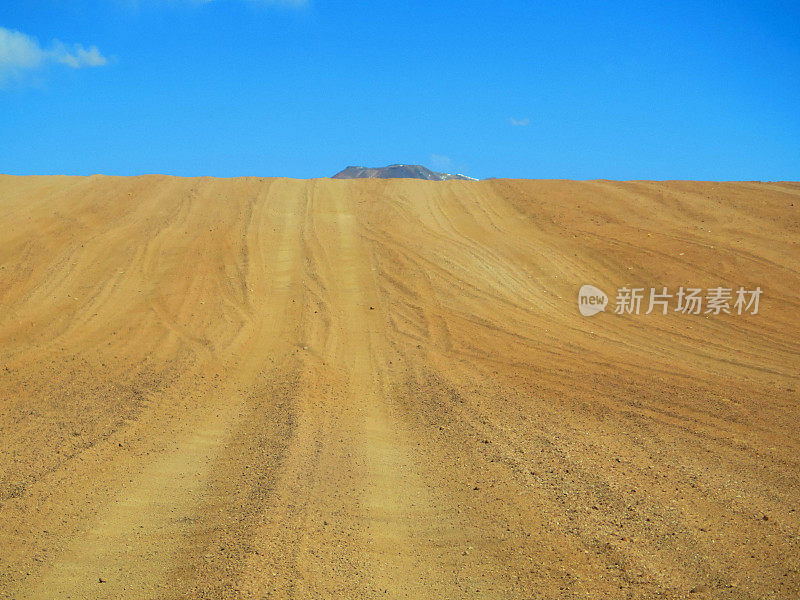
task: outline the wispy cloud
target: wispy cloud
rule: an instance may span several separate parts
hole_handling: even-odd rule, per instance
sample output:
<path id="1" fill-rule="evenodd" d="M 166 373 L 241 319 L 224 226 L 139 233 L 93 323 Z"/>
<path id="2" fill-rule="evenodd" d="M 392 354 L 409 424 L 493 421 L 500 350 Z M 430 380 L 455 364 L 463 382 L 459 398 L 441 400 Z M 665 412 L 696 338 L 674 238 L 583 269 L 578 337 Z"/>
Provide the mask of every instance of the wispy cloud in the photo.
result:
<path id="1" fill-rule="evenodd" d="M 96 46 L 92 46 L 87 49 L 79 44 L 75 44 L 71 49 L 60 42 L 56 41 L 51 55 L 57 62 L 73 68 L 95 67 L 104 66 L 108 63 L 108 59 L 102 55 Z"/>
<path id="2" fill-rule="evenodd" d="M 55 39 L 47 48 L 42 47 L 36 39 L 18 31 L 0 27 L 0 83 L 10 78 L 20 76 L 23 72 L 40 68 L 48 64 L 62 64 L 74 69 L 103 66 L 107 64 L 108 60 L 96 46 L 85 47 L 80 44 L 67 45 Z"/>
<path id="3" fill-rule="evenodd" d="M 529 125 L 530 123 L 530 119 L 526 117 L 521 119 L 509 118 L 509 122 L 512 126 L 519 127 L 524 127 Z"/>
<path id="4" fill-rule="evenodd" d="M 467 164 L 460 161 L 454 160 L 448 156 L 434 153 L 430 155 L 428 164 L 429 164 L 433 171 L 455 174 L 465 173 L 469 171 L 469 168 Z"/>
<path id="5" fill-rule="evenodd" d="M 453 162 L 451 158 L 447 156 L 438 154 L 431 154 L 430 159 L 430 163 L 434 170 L 439 171 L 446 172 L 450 172 L 453 168 Z"/>

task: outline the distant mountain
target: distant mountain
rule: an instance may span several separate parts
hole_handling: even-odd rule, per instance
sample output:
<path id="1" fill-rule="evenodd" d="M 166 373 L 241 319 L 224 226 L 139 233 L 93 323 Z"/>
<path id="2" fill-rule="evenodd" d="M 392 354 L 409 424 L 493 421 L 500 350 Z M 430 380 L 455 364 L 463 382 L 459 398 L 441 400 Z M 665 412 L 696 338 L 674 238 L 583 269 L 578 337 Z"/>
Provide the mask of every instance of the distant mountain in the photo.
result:
<path id="1" fill-rule="evenodd" d="M 378 168 L 369 168 L 357 166 L 349 166 L 342 171 L 332 176 L 332 178 L 337 179 L 378 178 L 380 179 L 405 178 L 439 181 L 450 180 L 476 180 L 464 175 L 435 172 L 420 165 L 413 165 L 395 164 L 386 167 Z"/>

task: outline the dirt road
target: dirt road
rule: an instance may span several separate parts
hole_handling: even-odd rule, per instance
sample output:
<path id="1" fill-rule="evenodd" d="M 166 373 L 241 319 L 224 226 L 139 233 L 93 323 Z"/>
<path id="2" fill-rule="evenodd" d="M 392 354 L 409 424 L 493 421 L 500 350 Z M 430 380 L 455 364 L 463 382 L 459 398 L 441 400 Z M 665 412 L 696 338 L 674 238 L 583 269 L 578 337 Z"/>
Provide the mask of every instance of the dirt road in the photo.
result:
<path id="1" fill-rule="evenodd" d="M 0 599 L 99 598 L 488 598 L 797 598 L 800 593 L 800 184 L 518 181 L 450 182 L 347 180 L 0 177 Z M 622 287 L 762 287 L 759 314 L 578 314 L 577 290 L 589 282 L 613 296 Z"/>

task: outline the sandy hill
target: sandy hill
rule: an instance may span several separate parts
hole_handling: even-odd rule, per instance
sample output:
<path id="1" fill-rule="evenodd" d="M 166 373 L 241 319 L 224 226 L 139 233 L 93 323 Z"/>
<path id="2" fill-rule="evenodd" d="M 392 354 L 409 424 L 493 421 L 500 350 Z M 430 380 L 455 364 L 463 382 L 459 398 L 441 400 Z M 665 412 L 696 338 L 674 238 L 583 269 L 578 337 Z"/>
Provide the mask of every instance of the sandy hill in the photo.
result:
<path id="1" fill-rule="evenodd" d="M 800 587 L 800 300 L 800 183 L 344 180 L 20 177 L 3 176 L 0 187 L 0 597 L 18 598 L 727 598 L 796 598 Z M 758 314 L 616 314 L 580 315 L 576 298 L 582 284 L 595 284 L 614 300 L 619 288 L 762 288 Z"/>

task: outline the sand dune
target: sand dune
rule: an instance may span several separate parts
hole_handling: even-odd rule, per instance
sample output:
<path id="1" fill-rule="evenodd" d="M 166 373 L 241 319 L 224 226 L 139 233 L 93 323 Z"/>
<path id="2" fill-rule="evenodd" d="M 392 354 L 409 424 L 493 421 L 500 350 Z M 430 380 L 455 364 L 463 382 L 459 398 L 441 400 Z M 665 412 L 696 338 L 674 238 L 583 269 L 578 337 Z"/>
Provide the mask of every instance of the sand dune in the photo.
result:
<path id="1" fill-rule="evenodd" d="M 800 593 L 800 244 L 799 183 L 340 180 L 19 177 L 2 176 L 0 191 L 0 597 L 20 599 L 83 598 L 797 598 Z M 613 295 L 619 287 L 762 287 L 759 314 L 579 315 L 576 293 L 587 282 Z"/>

